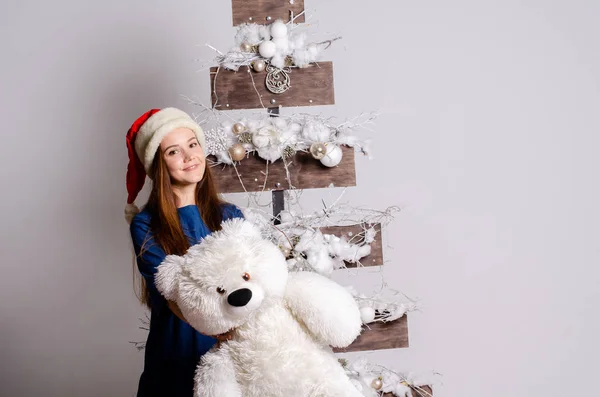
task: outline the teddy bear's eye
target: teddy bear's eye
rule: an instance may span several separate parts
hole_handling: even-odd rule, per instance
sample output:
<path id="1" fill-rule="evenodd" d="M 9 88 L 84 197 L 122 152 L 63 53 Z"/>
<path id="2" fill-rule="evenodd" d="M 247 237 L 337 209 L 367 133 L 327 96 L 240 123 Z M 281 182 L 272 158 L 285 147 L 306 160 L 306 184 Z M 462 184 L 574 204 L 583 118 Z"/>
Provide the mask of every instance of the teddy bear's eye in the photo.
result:
<path id="1" fill-rule="evenodd" d="M 249 274 L 248 273 L 244 273 L 242 276 L 242 277 L 245 281 L 249 281 L 251 278 Z"/>
<path id="2" fill-rule="evenodd" d="M 221 287 L 217 287 L 217 289 L 216 289 L 219 294 L 224 294 L 226 292 L 225 289 L 224 289 Z"/>

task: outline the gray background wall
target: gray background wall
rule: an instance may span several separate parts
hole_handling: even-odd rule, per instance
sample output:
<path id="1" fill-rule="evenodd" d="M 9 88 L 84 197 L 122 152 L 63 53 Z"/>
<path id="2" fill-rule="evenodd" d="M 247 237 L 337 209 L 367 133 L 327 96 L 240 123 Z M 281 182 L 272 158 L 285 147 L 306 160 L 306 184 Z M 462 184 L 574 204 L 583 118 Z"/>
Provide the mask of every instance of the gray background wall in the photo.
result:
<path id="1" fill-rule="evenodd" d="M 382 110 L 374 136 L 375 160 L 357 159 L 358 187 L 349 189 L 344 197 L 355 205 L 379 208 L 398 204 L 405 209 L 386 233 L 386 279 L 390 285 L 422 300 L 423 311 L 410 317 L 411 348 L 369 354 L 371 361 L 415 372 L 434 370 L 445 375 L 438 396 L 557 396 L 583 394 L 596 376 L 600 328 L 599 170 L 600 38 L 598 1 L 344 1 L 306 0 L 318 37 L 343 36 L 323 57 L 334 62 L 337 105 L 322 112 L 349 118 L 363 111 Z M 143 337 L 138 318 L 144 315 L 133 294 L 130 241 L 122 213 L 125 202 L 126 130 L 135 118 L 151 107 L 177 106 L 192 111 L 179 95 L 195 95 L 209 103 L 208 77 L 195 58 L 211 59 L 206 42 L 226 51 L 233 38 L 230 1 L 100 1 L 3 1 L 0 30 L 4 44 L 0 63 L 2 130 L 0 165 L 2 222 L 0 296 L 1 396 L 129 396 L 134 393 L 143 358 L 128 342 Z M 380 275 L 371 271 L 366 277 L 352 279 L 357 287 L 368 291 L 379 283 Z M 320 197 L 336 197 L 337 192 L 307 192 L 306 206 L 318 206 Z M 229 197 L 242 205 L 243 198 Z"/>

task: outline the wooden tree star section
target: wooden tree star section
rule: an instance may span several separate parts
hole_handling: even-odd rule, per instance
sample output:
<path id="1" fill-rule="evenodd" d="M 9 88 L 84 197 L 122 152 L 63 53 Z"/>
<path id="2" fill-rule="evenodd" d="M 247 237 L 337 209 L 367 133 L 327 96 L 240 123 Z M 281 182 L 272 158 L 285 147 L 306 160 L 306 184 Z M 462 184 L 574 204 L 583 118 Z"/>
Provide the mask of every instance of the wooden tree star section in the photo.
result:
<path id="1" fill-rule="evenodd" d="M 345 237 L 348 242 L 356 244 L 361 243 L 364 236 L 364 230 L 362 225 L 358 224 L 359 225 L 343 226 L 333 226 L 320 228 L 321 232 L 325 234 L 332 234 L 338 237 Z M 383 264 L 382 235 L 381 237 L 381 224 L 374 225 L 376 232 L 375 240 L 370 244 L 371 248 L 371 254 L 360 259 L 360 266 L 382 266 Z M 350 268 L 357 267 L 355 263 L 346 262 L 346 266 Z"/>
<path id="2" fill-rule="evenodd" d="M 235 168 L 231 165 L 217 165 L 211 168 L 218 191 L 222 193 L 235 193 L 244 192 L 244 188 L 249 192 L 277 190 L 289 188 L 286 176 L 286 171 L 281 159 L 267 165 L 266 161 L 256 155 L 250 155 L 237 164 Z M 354 154 L 354 149 L 346 146 L 342 146 L 343 157 L 339 165 L 331 168 L 323 166 L 319 161 L 314 159 L 309 153 L 297 152 L 292 159 L 287 159 L 290 179 L 294 187 L 298 189 L 356 186 L 356 180 Z M 209 160 L 215 160 L 209 156 Z"/>
<path id="3" fill-rule="evenodd" d="M 421 386 L 417 387 L 411 386 L 413 397 L 431 397 L 433 394 L 431 387 L 427 386 Z M 396 397 L 391 393 L 386 393 L 382 395 L 384 396 L 382 397 Z"/>
<path id="4" fill-rule="evenodd" d="M 290 21 L 291 11 L 294 16 L 301 15 L 295 19 L 294 22 L 299 23 L 305 22 L 304 14 L 300 15 L 304 10 L 304 0 L 296 0 L 292 1 L 286 0 L 275 1 L 271 0 L 232 0 L 232 13 L 233 25 L 236 26 L 245 23 L 267 24 L 273 22 L 279 18 L 285 22 Z"/>
<path id="5" fill-rule="evenodd" d="M 279 94 L 274 94 L 267 89 L 265 82 L 267 71 L 256 72 L 246 66 L 241 67 L 237 72 L 216 67 L 212 67 L 210 71 L 212 106 L 219 110 L 253 109 L 280 106 L 287 107 L 306 106 L 329 105 L 335 104 L 334 92 L 333 69 L 333 62 L 322 62 L 303 68 L 292 68 L 289 73 L 290 87 L 287 91 Z"/>
<path id="6" fill-rule="evenodd" d="M 377 322 L 362 326 L 365 328 L 359 337 L 349 346 L 345 348 L 334 348 L 334 352 L 339 353 L 388 349 L 405 348 L 409 347 L 407 317 L 406 315 L 392 322 L 386 323 Z"/>

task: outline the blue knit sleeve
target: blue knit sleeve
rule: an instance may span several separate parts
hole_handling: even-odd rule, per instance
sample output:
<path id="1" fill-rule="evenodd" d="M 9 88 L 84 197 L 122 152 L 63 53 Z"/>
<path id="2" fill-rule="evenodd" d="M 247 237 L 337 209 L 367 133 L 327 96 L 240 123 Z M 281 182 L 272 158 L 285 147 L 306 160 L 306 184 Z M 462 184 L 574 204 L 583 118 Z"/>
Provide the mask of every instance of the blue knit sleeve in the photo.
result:
<path id="1" fill-rule="evenodd" d="M 228 219 L 237 218 L 245 218 L 242 211 L 236 206 L 233 204 L 228 203 L 224 206 L 223 211 L 223 219 L 224 221 Z"/>
<path id="2" fill-rule="evenodd" d="M 150 217 L 146 214 L 142 212 L 133 218 L 130 228 L 130 232 L 136 256 L 138 268 L 141 274 L 145 278 L 148 288 L 153 292 L 158 293 L 154 280 L 154 276 L 157 272 L 157 268 L 165 258 L 166 254 L 160 246 L 155 240 L 150 230 Z"/>

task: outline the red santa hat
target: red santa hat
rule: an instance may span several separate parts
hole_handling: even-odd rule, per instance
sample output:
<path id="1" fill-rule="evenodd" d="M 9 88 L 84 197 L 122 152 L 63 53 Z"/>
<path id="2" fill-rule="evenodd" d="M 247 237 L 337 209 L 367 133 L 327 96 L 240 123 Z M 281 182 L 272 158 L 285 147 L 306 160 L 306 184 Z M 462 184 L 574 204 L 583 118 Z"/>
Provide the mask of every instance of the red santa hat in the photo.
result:
<path id="1" fill-rule="evenodd" d="M 187 128 L 194 132 L 201 147 L 205 150 L 205 138 L 202 128 L 187 113 L 175 108 L 165 108 L 163 109 L 152 109 L 145 113 L 136 120 L 128 131 L 126 138 L 129 159 L 129 163 L 127 168 L 126 183 L 128 195 L 125 211 L 125 216 L 129 224 L 139 210 L 134 201 L 144 185 L 146 177 L 149 173 L 157 150 L 163 138 L 170 132 L 179 128 Z"/>

